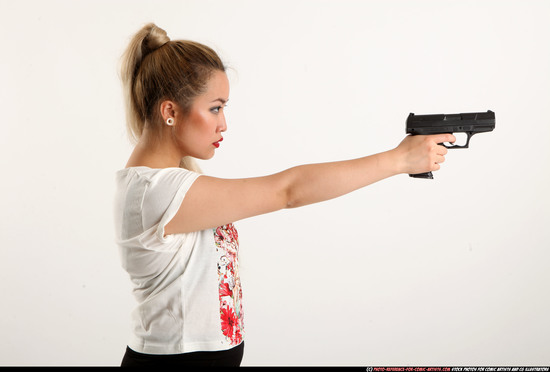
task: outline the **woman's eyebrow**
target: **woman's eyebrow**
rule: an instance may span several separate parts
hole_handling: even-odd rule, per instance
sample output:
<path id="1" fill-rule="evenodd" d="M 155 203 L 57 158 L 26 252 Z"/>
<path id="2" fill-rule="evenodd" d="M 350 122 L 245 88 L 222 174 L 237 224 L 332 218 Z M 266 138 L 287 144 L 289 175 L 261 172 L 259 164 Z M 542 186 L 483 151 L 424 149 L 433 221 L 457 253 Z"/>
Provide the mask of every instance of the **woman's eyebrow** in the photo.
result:
<path id="1" fill-rule="evenodd" d="M 223 104 L 225 104 L 228 100 L 220 98 L 218 98 L 210 102 L 212 103 L 218 101 L 219 101 Z"/>

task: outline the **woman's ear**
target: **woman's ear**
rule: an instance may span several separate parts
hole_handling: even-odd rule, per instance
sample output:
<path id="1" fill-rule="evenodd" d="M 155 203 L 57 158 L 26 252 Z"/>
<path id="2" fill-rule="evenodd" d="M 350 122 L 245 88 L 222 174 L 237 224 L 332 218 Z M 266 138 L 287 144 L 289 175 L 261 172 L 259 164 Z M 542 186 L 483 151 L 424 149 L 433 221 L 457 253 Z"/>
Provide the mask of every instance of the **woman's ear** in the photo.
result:
<path id="1" fill-rule="evenodd" d="M 176 112 L 178 111 L 178 106 L 174 102 L 169 100 L 166 100 L 161 102 L 160 107 L 160 113 L 165 123 L 167 122 L 167 120 L 171 118 L 173 121 L 176 116 Z"/>

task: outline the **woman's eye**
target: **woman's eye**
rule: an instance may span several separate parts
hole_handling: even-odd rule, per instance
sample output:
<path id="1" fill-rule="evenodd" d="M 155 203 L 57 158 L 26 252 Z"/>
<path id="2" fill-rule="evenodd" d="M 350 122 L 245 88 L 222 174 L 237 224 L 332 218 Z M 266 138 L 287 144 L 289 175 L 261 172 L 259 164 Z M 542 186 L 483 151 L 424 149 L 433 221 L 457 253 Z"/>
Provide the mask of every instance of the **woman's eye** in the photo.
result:
<path id="1" fill-rule="evenodd" d="M 210 111 L 215 114 L 217 114 L 221 111 L 220 110 L 225 108 L 226 106 L 227 108 L 227 104 L 223 105 L 211 108 Z"/>

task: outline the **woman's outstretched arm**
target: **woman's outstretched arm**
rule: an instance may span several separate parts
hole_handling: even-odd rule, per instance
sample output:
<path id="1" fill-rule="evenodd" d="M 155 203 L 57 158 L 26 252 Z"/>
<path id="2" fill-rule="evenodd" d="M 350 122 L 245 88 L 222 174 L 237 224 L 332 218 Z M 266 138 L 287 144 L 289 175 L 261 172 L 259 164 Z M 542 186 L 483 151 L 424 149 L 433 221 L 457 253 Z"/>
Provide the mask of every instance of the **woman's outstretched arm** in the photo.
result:
<path id="1" fill-rule="evenodd" d="M 438 170 L 448 150 L 437 143 L 455 142 L 455 137 L 450 134 L 428 136 L 407 136 L 396 149 L 377 154 L 351 160 L 297 166 L 269 176 L 240 179 L 223 179 L 205 176 L 199 177 L 190 188 L 177 214 L 165 227 L 165 234 L 183 233 L 215 227 L 246 218 L 271 212 L 286 208 L 294 208 L 335 198 L 389 177 L 403 173 L 412 174 Z"/>

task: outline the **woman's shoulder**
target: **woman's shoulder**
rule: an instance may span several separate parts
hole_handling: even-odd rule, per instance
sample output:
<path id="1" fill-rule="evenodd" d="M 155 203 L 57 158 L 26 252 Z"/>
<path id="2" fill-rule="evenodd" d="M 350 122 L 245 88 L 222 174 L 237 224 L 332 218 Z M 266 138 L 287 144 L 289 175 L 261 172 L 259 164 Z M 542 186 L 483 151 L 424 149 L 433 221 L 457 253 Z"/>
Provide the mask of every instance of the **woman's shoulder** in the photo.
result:
<path id="1" fill-rule="evenodd" d="M 115 174 L 117 182 L 121 183 L 122 182 L 127 185 L 131 183 L 138 183 L 141 181 L 148 181 L 156 174 L 158 170 L 144 166 L 131 166 L 116 171 Z"/>
<path id="2" fill-rule="evenodd" d="M 146 194 L 151 194 L 166 193 L 171 194 L 183 188 L 187 190 L 191 185 L 201 174 L 182 168 L 177 167 L 165 168 L 152 168 L 144 166 L 128 167 L 117 171 L 116 176 L 119 188 L 128 190 L 139 189 Z"/>
<path id="3" fill-rule="evenodd" d="M 182 175 L 190 173 L 196 173 L 187 169 L 179 167 L 154 168 L 146 166 L 130 166 L 116 171 L 116 175 L 120 177 L 126 177 L 129 175 L 134 175 L 140 177 L 147 178 L 151 179 L 157 177 L 165 177 L 171 175 L 176 175 L 180 174 Z"/>

